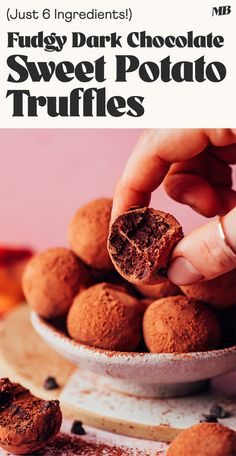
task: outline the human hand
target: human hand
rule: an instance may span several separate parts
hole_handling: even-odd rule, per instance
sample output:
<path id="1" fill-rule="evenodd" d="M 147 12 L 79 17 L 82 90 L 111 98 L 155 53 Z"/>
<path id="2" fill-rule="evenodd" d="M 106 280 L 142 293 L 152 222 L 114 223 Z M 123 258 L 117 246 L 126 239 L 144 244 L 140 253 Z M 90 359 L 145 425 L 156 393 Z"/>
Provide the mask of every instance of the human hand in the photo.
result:
<path id="1" fill-rule="evenodd" d="M 170 279 L 178 285 L 190 283 L 203 279 L 210 279 L 222 274 L 236 267 L 236 197 L 236 193 L 232 188 L 231 169 L 230 165 L 236 163 L 236 130 L 224 129 L 165 129 L 163 130 L 147 130 L 142 134 L 129 159 L 122 176 L 117 185 L 114 197 L 112 216 L 112 220 L 132 206 L 146 206 L 150 203 L 151 194 L 163 181 L 167 193 L 178 202 L 189 205 L 198 212 L 207 217 L 212 217 L 218 214 L 225 214 L 223 225 L 228 245 L 221 239 L 217 219 L 189 233 L 174 249 L 168 273 Z"/>

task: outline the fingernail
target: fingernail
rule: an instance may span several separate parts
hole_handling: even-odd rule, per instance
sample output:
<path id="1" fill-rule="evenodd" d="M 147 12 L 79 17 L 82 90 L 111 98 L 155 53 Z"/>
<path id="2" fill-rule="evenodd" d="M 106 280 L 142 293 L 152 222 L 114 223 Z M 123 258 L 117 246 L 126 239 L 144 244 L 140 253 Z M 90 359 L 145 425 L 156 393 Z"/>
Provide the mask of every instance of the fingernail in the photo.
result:
<path id="1" fill-rule="evenodd" d="M 177 285 L 186 285 L 200 280 L 204 278 L 204 277 L 186 258 L 182 257 L 176 257 L 178 258 L 174 259 L 169 268 L 168 272 L 168 276 L 171 281 Z"/>

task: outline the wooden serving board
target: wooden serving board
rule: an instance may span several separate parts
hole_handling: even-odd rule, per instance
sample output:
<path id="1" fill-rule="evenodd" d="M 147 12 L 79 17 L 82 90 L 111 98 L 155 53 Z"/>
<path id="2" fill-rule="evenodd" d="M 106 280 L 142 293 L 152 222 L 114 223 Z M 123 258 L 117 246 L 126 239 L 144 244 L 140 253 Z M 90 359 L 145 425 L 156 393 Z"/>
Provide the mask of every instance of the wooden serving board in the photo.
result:
<path id="1" fill-rule="evenodd" d="M 19 382 L 31 390 L 33 394 L 46 399 L 55 398 L 60 400 L 64 416 L 71 419 L 78 419 L 89 425 L 97 428 L 124 435 L 158 441 L 169 442 L 182 430 L 198 422 L 204 413 L 208 413 L 212 404 L 221 404 L 226 408 L 230 416 L 220 422 L 236 430 L 236 375 L 232 374 L 213 383 L 213 387 L 207 391 L 191 397 L 172 399 L 151 399 L 129 396 L 110 389 L 105 379 L 82 369 L 75 368 L 71 363 L 57 354 L 36 334 L 31 325 L 27 306 L 22 305 L 10 313 L 0 326 L 0 368 L 11 380 Z M 47 376 L 54 376 L 61 387 L 55 390 L 48 391 L 43 388 L 44 381 Z"/>

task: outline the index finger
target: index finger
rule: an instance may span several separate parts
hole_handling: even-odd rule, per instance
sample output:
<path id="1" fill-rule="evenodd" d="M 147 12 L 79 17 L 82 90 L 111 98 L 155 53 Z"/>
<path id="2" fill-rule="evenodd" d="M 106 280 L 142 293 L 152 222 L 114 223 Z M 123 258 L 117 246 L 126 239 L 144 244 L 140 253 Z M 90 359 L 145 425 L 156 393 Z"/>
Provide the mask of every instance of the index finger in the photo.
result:
<path id="1" fill-rule="evenodd" d="M 143 132 L 138 141 L 129 159 L 122 175 L 116 187 L 113 201 L 112 220 L 132 206 L 146 206 L 150 203 L 151 194 L 162 182 L 169 170 L 172 163 L 189 159 L 201 152 L 206 148 L 209 143 L 217 146 L 221 146 L 231 144 L 236 141 L 236 133 L 229 129 L 213 129 L 209 130 L 199 129 L 151 129 Z"/>

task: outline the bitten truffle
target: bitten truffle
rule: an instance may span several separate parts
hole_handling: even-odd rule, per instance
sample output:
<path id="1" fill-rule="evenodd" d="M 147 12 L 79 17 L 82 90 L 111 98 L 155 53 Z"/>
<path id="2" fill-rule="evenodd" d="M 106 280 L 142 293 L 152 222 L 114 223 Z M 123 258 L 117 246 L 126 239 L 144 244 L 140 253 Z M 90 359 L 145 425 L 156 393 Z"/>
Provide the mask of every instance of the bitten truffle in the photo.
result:
<path id="1" fill-rule="evenodd" d="M 193 426 L 183 431 L 176 437 L 167 450 L 167 456 L 236 456 L 236 433 L 231 429 L 220 424 L 214 423 L 201 423 Z"/>
<path id="2" fill-rule="evenodd" d="M 116 219 L 111 228 L 108 241 L 108 250 L 114 265 L 118 272 L 126 279 L 135 284 L 148 284 L 157 283 L 161 281 L 165 278 L 170 257 L 173 249 L 183 236 L 182 228 L 175 218 L 169 214 L 149 208 L 131 208 L 130 210 L 122 214 Z"/>
<path id="3" fill-rule="evenodd" d="M 157 353 L 184 353 L 209 350 L 217 348 L 219 345 L 221 334 L 220 325 L 214 312 L 203 303 L 183 296 L 174 296 L 157 300 L 149 305 L 144 315 L 143 324 L 143 332 L 146 345 L 150 352 Z"/>
<path id="4" fill-rule="evenodd" d="M 106 198 L 100 198 L 92 201 L 80 208 L 73 217 L 68 228 L 68 240 L 71 248 L 87 265 L 97 272 L 108 272 L 114 270 L 112 263 L 107 250 L 107 242 L 112 205 L 112 199 Z"/>
<path id="5" fill-rule="evenodd" d="M 158 299 L 164 297 L 172 296 L 181 294 L 181 291 L 179 287 L 174 284 L 167 278 L 162 281 L 162 282 L 152 285 L 146 285 L 144 284 L 140 285 L 136 285 L 136 289 L 145 297 Z"/>
<path id="6" fill-rule="evenodd" d="M 62 416 L 58 400 L 49 401 L 45 401 L 35 397 L 27 389 L 16 383 L 11 383 L 6 377 L 0 380 L 0 446 L 6 450 L 16 454 L 30 454 L 42 447 L 47 443 L 59 432 L 62 421 Z"/>
<path id="7" fill-rule="evenodd" d="M 189 285 L 185 285 L 180 287 L 184 294 L 188 296 L 205 302 L 217 309 L 223 309 L 231 306 L 236 304 L 236 269 L 226 273 L 214 279 L 207 281 L 194 283 Z"/>
<path id="8" fill-rule="evenodd" d="M 88 287 L 92 282 L 91 277 L 89 272 L 82 262 L 69 250 L 65 248 L 53 248 L 40 253 L 31 259 L 25 270 L 22 283 L 25 296 L 28 303 L 37 313 L 43 317 L 50 319 L 60 317 L 66 315 L 72 303 L 74 296 L 80 291 Z"/>
<path id="9" fill-rule="evenodd" d="M 67 322 L 68 333 L 74 340 L 97 348 L 120 351 L 132 351 L 136 349 L 141 340 L 142 324 L 142 320 L 144 308 L 134 297 L 126 293 L 118 287 L 103 282 L 95 285 L 84 291 L 75 298 L 68 315 Z"/>

